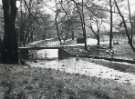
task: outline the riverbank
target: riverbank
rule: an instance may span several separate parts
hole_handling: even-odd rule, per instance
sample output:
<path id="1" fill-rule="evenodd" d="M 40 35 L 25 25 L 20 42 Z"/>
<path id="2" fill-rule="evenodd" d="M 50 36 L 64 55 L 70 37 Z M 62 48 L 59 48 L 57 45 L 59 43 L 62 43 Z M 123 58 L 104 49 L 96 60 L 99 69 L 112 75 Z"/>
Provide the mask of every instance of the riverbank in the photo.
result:
<path id="1" fill-rule="evenodd" d="M 10 97 L 9 99 L 19 99 L 44 99 L 42 98 L 51 99 L 85 99 L 117 99 L 134 99 L 135 97 L 135 91 L 130 84 L 119 83 L 113 80 L 109 79 L 104 79 L 96 77 L 92 77 L 84 75 L 67 73 L 64 71 L 57 70 L 51 69 L 47 69 L 38 67 L 36 68 L 34 67 L 32 68 L 28 66 L 8 65 L 6 65 L 0 64 L 0 99 L 5 99 L 2 97 Z"/>
<path id="2" fill-rule="evenodd" d="M 97 60 L 97 61 L 94 62 L 96 63 L 105 64 L 100 61 L 100 60 L 104 60 L 112 62 L 123 63 L 128 63 L 135 64 L 135 54 L 132 50 L 127 42 L 128 41 L 119 41 L 118 44 L 114 44 L 113 47 L 113 48 L 114 49 L 110 50 L 107 43 L 103 42 L 102 42 L 100 47 L 96 45 L 93 45 L 89 46 L 88 44 L 88 49 L 86 50 L 85 51 L 84 46 L 75 47 L 67 48 L 63 49 L 71 55 L 71 56 L 78 57 L 87 58 L 91 58 L 95 60 Z M 98 63 L 98 58 L 99 60 L 99 61 Z"/>

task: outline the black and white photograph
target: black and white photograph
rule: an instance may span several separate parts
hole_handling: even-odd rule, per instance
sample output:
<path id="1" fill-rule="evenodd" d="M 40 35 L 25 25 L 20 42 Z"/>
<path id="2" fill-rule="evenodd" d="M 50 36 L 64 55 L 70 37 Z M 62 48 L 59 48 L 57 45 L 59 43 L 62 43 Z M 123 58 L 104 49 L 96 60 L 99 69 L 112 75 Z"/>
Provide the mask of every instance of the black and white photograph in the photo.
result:
<path id="1" fill-rule="evenodd" d="M 135 99 L 135 0 L 0 0 L 0 99 Z"/>

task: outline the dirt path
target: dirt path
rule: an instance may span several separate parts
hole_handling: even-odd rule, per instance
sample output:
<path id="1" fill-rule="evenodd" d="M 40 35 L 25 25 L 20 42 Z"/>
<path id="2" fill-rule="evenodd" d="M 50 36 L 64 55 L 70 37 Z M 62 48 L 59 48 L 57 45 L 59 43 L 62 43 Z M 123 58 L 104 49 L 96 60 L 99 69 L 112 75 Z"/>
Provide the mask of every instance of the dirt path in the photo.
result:
<path id="1" fill-rule="evenodd" d="M 93 63 L 91 63 L 87 61 L 77 58 L 70 58 L 72 59 L 67 59 L 60 61 L 56 60 L 47 62 L 43 61 L 40 61 L 36 63 L 32 62 L 33 63 L 27 63 L 31 66 L 34 67 L 49 68 L 62 71 L 73 74 L 75 73 L 76 75 L 76 73 L 88 76 L 93 76 L 104 79 L 109 79 L 117 81 L 118 83 L 122 83 L 132 85 L 135 89 L 135 75 L 131 73 L 127 73 L 107 67 Z"/>

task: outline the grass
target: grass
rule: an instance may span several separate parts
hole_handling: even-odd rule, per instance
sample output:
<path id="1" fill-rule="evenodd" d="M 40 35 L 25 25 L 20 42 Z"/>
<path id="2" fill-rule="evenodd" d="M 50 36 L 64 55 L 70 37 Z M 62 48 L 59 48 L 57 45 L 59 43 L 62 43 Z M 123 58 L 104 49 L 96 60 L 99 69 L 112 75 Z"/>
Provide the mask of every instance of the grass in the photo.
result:
<path id="1" fill-rule="evenodd" d="M 118 83 L 112 80 L 93 77 L 89 77 L 84 75 L 75 74 L 71 74 L 54 70 L 49 69 L 35 68 L 30 68 L 26 66 L 21 66 L 15 65 L 17 66 L 6 65 L 2 65 L 1 63 L 0 68 L 0 99 L 135 99 L 135 90 L 132 86 Z M 6 97 L 11 97 L 9 98 L 4 98 Z"/>
<path id="2" fill-rule="evenodd" d="M 106 57 L 111 58 L 112 56 L 108 53 L 105 51 L 108 49 L 108 45 L 104 45 L 106 44 L 100 46 L 102 47 L 100 48 L 95 45 L 93 46 L 88 46 L 88 51 L 85 51 L 84 47 L 81 47 L 81 46 L 77 48 L 66 48 L 65 50 L 73 55 L 78 55 L 83 56 L 87 55 L 86 56 L 90 55 L 91 56 L 95 56 Z M 121 40 L 120 42 L 119 40 L 119 44 L 113 45 L 114 52 L 113 57 L 116 58 L 125 59 L 134 60 L 135 58 L 135 54 L 132 50 L 127 41 L 125 41 Z"/>

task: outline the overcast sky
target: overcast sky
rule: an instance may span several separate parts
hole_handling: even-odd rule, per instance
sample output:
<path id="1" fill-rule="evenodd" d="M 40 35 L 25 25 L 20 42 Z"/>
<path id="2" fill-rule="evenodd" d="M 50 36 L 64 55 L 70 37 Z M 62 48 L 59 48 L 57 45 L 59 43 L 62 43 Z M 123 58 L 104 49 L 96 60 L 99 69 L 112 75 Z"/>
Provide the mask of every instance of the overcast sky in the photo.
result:
<path id="1" fill-rule="evenodd" d="M 55 6 L 55 2 L 54 1 L 56 0 L 47 0 L 50 2 L 47 2 L 47 4 L 48 6 L 44 7 L 47 9 L 44 9 L 50 13 L 54 13 L 53 12 L 51 8 L 53 8 Z M 129 0 L 130 2 L 132 14 L 135 13 L 135 0 Z M 121 10 L 126 13 L 127 13 L 127 0 L 123 0 L 125 1 L 121 4 L 125 5 L 125 7 L 122 7 Z M 99 3 L 99 0 L 94 0 L 95 3 L 100 5 L 104 5 L 104 1 L 106 2 L 106 0 L 101 0 L 100 1 Z M 0 0 L 0 4 L 2 4 L 2 0 Z"/>

